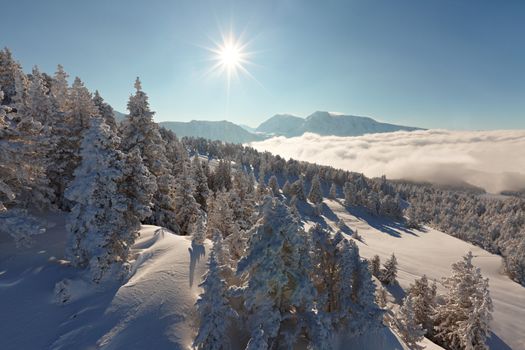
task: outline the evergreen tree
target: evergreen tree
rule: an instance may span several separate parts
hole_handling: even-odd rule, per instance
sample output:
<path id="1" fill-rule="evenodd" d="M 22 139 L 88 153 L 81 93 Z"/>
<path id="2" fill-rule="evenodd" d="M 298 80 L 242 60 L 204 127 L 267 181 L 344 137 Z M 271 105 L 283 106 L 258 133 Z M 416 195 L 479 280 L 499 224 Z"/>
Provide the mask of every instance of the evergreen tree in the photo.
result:
<path id="1" fill-rule="evenodd" d="M 282 190 L 283 194 L 287 197 L 290 198 L 292 197 L 291 185 L 289 181 L 287 180 L 283 186 Z"/>
<path id="2" fill-rule="evenodd" d="M 89 269 L 93 282 L 100 282 L 104 277 L 111 276 L 111 272 L 122 273 L 128 257 L 129 250 L 137 235 L 143 215 L 148 211 L 147 207 L 148 203 L 132 203 L 138 196 L 128 196 L 120 186 L 125 177 L 123 170 L 126 166 L 125 161 L 125 156 L 117 149 L 119 140 L 101 118 L 92 119 L 92 125 L 86 133 L 81 148 L 82 163 L 75 171 L 75 179 L 66 192 L 66 197 L 73 202 L 74 206 L 69 216 L 67 227 L 70 235 L 67 251 L 67 256 L 75 266 Z"/>
<path id="3" fill-rule="evenodd" d="M 279 187 L 277 179 L 278 178 L 274 175 L 272 175 L 269 180 L 268 185 L 268 186 L 272 192 L 273 195 L 276 196 L 279 194 Z"/>
<path id="4" fill-rule="evenodd" d="M 114 112 L 113 108 L 107 103 L 104 100 L 99 94 L 98 90 L 96 90 L 93 97 L 93 102 L 96 107 L 98 111 L 98 115 L 103 118 L 105 123 L 114 131 L 117 131 L 117 123 L 115 119 Z"/>
<path id="5" fill-rule="evenodd" d="M 194 348 L 198 349 L 215 350 L 229 349 L 227 331 L 233 320 L 237 318 L 237 314 L 231 307 L 228 300 L 225 295 L 227 286 L 225 281 L 221 277 L 219 264 L 214 246 L 211 251 L 208 266 L 208 270 L 203 281 L 199 286 L 203 288 L 203 292 L 199 297 L 196 303 L 197 312 L 199 317 L 200 324 L 198 333 L 193 343 Z"/>
<path id="6" fill-rule="evenodd" d="M 329 198 L 333 200 L 335 200 L 337 196 L 337 187 L 335 183 L 332 183 L 329 192 Z"/>
<path id="7" fill-rule="evenodd" d="M 374 255 L 374 256 L 371 260 L 370 264 L 371 268 L 371 274 L 379 279 L 381 271 L 381 264 L 379 255 Z"/>
<path id="8" fill-rule="evenodd" d="M 202 213 L 197 216 L 192 225 L 192 244 L 199 245 L 203 245 L 204 242 L 206 238 L 205 220 L 204 215 Z"/>
<path id="9" fill-rule="evenodd" d="M 245 299 L 244 305 L 249 314 L 249 325 L 251 329 L 252 338 L 251 342 L 259 342 L 262 328 L 263 340 L 271 346 L 283 346 L 290 349 L 296 343 L 299 336 L 305 332 L 307 337 L 318 324 L 314 321 L 304 323 L 308 320 L 315 320 L 313 312 L 315 291 L 309 277 L 309 251 L 306 236 L 288 210 L 279 200 L 266 197 L 264 202 L 262 218 L 249 234 L 250 237 L 246 256 L 239 262 L 237 272 L 246 282 L 242 289 Z"/>
<path id="10" fill-rule="evenodd" d="M 483 278 L 479 269 L 472 264 L 473 255 L 470 251 L 462 260 L 452 265 L 452 275 L 444 279 L 443 284 L 448 290 L 444 304 L 437 306 L 434 318 L 436 331 L 435 338 L 438 343 L 452 349 L 488 349 L 486 339 L 490 334 L 490 322 L 492 318 L 491 312 L 493 308 L 488 286 L 488 279 Z"/>
<path id="11" fill-rule="evenodd" d="M 322 203 L 323 197 L 321 187 L 320 179 L 318 174 L 316 174 L 313 178 L 312 180 L 310 192 L 308 196 L 309 200 L 316 205 Z"/>
<path id="12" fill-rule="evenodd" d="M 349 206 L 358 204 L 357 203 L 356 196 L 356 190 L 355 186 L 351 183 L 347 181 L 344 185 L 344 190 L 343 188 L 344 194 L 344 202 L 345 206 Z"/>
<path id="13" fill-rule="evenodd" d="M 164 227 L 178 233 L 179 227 L 175 217 L 176 207 L 174 191 L 175 189 L 175 179 L 170 170 L 170 166 L 167 160 L 166 155 L 165 143 L 161 136 L 158 125 L 153 120 L 153 113 L 150 109 L 147 95 L 142 89 L 140 81 L 137 77 L 135 84 L 136 93 L 130 97 L 128 104 L 129 113 L 126 119 L 122 124 L 122 142 L 121 147 L 124 152 L 128 152 L 136 147 L 139 151 L 144 163 L 150 172 L 155 176 L 158 190 L 154 193 L 153 202 L 152 215 L 148 218 L 147 222 Z"/>
<path id="14" fill-rule="evenodd" d="M 302 201 L 306 201 L 306 195 L 305 197 L 304 187 L 302 179 L 299 179 L 292 184 L 291 189 L 291 196 L 294 197 L 294 195 L 297 199 L 298 200 Z"/>
<path id="15" fill-rule="evenodd" d="M 417 343 L 423 339 L 426 331 L 421 324 L 416 321 L 412 296 L 408 295 L 403 299 L 403 304 L 395 315 L 394 322 L 394 326 L 405 343 L 412 349 L 418 350 L 425 348 L 417 344 Z"/>
<path id="16" fill-rule="evenodd" d="M 381 272 L 381 279 L 380 277 L 381 282 L 386 283 L 384 284 L 392 285 L 396 283 L 397 271 L 397 260 L 394 254 L 392 254 L 392 256 L 386 261 L 384 265 L 384 269 Z"/>
<path id="17" fill-rule="evenodd" d="M 208 181 L 201 162 L 197 154 L 193 158 L 191 165 L 191 174 L 195 184 L 194 194 L 193 195 L 196 201 L 200 206 L 203 211 L 207 212 L 207 201 L 209 193 Z"/>
<path id="18" fill-rule="evenodd" d="M 433 324 L 432 315 L 434 314 L 436 305 L 436 284 L 429 285 L 426 275 L 423 275 L 420 279 L 416 280 L 414 284 L 409 286 L 408 294 L 411 296 L 413 304 L 414 319 L 416 324 L 421 324 L 423 328 L 427 330 L 427 334 L 432 334 Z"/>
<path id="19" fill-rule="evenodd" d="M 194 189 L 194 185 L 187 169 L 187 165 L 183 164 L 183 170 L 176 178 L 174 195 L 175 205 L 175 218 L 181 235 L 187 235 L 191 234 L 191 226 L 193 221 L 198 216 L 200 211 L 199 206 L 193 197 Z"/>
<path id="20" fill-rule="evenodd" d="M 54 97 L 58 111 L 62 113 L 66 113 L 68 106 L 69 85 L 67 79 L 69 76 L 64 70 L 63 66 L 59 64 L 55 73 L 53 83 L 50 90 L 52 96 Z"/>

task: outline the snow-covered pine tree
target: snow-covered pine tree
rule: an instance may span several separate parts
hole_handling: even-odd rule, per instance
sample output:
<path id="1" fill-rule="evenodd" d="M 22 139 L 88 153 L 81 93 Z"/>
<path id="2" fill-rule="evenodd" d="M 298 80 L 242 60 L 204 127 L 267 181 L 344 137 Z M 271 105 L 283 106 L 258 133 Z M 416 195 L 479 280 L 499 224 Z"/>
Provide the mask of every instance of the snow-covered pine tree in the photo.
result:
<path id="1" fill-rule="evenodd" d="M 205 217 L 204 213 L 201 212 L 196 218 L 193 223 L 191 232 L 192 236 L 192 244 L 197 245 L 203 245 L 204 242 L 206 238 Z"/>
<path id="2" fill-rule="evenodd" d="M 16 94 L 16 85 L 15 80 L 18 73 L 22 69 L 20 64 L 14 59 L 10 50 L 6 47 L 2 50 L 0 50 L 0 87 L 4 93 L 3 98 L 0 102 L 1 105 L 10 105 L 14 102 L 13 98 Z"/>
<path id="3" fill-rule="evenodd" d="M 333 200 L 336 199 L 337 195 L 337 187 L 335 183 L 332 183 L 329 192 L 329 198 Z"/>
<path id="4" fill-rule="evenodd" d="M 434 283 L 430 285 L 425 274 L 419 279 L 415 280 L 414 284 L 409 286 L 408 294 L 411 296 L 413 304 L 414 319 L 417 324 L 421 324 L 423 328 L 427 331 L 427 334 L 432 335 L 433 325 L 432 315 L 434 314 L 436 305 L 436 284 Z"/>
<path id="5" fill-rule="evenodd" d="M 93 96 L 93 102 L 98 110 L 98 115 L 105 120 L 104 121 L 113 131 L 117 131 L 117 124 L 115 119 L 114 112 L 113 108 L 107 103 L 106 103 L 97 90 L 96 90 Z"/>
<path id="6" fill-rule="evenodd" d="M 486 340 L 490 333 L 490 322 L 492 318 L 491 313 L 493 309 L 491 298 L 489 294 L 488 279 L 484 279 L 479 268 L 475 267 L 472 263 L 473 254 L 469 252 L 462 260 L 452 265 L 452 275 L 444 279 L 443 284 L 448 290 L 443 304 L 437 306 L 434 318 L 435 326 L 435 333 L 434 338 L 438 343 L 452 349 L 487 349 Z"/>
<path id="7" fill-rule="evenodd" d="M 191 175 L 193 180 L 195 184 L 194 194 L 193 195 L 195 199 L 200 206 L 203 211 L 207 212 L 207 201 L 209 193 L 208 181 L 201 162 L 198 155 L 195 155 L 192 160 L 191 165 Z"/>
<path id="8" fill-rule="evenodd" d="M 417 343 L 423 340 L 426 331 L 416 319 L 413 304 L 413 297 L 409 294 L 404 298 L 402 306 L 399 309 L 395 314 L 393 325 L 406 345 L 410 346 L 410 349 L 419 350 L 425 348 Z"/>
<path id="9" fill-rule="evenodd" d="M 381 277 L 380 276 L 381 270 L 381 263 L 379 255 L 374 255 L 370 262 L 371 272 L 371 274 L 377 278 Z"/>
<path id="10" fill-rule="evenodd" d="M 375 303 L 375 286 L 372 280 L 367 261 L 360 258 L 358 246 L 351 240 L 344 239 L 338 243 L 336 258 L 340 267 L 339 277 L 336 281 L 336 294 L 338 298 L 338 322 L 335 327 L 355 335 L 359 335 L 371 330 L 380 326 L 382 317 L 382 312 Z"/>
<path id="11" fill-rule="evenodd" d="M 386 283 L 384 284 L 392 285 L 396 283 L 397 273 L 397 260 L 394 254 L 394 252 L 391 257 L 385 262 L 383 270 L 381 272 L 381 279 L 380 277 L 381 282 Z"/>
<path id="12" fill-rule="evenodd" d="M 142 217 L 147 208 L 138 207 L 122 190 L 119 186 L 124 179 L 125 157 L 122 152 L 117 150 L 119 139 L 104 122 L 101 118 L 94 118 L 91 122 L 92 126 L 87 130 L 81 148 L 81 164 L 75 171 L 75 178 L 66 191 L 66 197 L 75 204 L 68 218 L 67 228 L 70 235 L 66 253 L 73 265 L 83 268 L 88 268 L 93 281 L 97 283 L 117 272 L 120 276 L 127 271 L 122 269 L 127 261 L 129 250 L 135 239 Z"/>
<path id="13" fill-rule="evenodd" d="M 124 152 L 128 152 L 136 147 L 139 151 L 144 163 L 148 169 L 156 178 L 157 186 L 157 190 L 154 195 L 153 202 L 152 215 L 146 220 L 150 223 L 165 227 L 177 233 L 179 229 L 175 216 L 176 208 L 174 197 L 175 179 L 171 173 L 169 164 L 166 157 L 165 144 L 160 134 L 158 125 L 153 120 L 153 113 L 150 109 L 147 95 L 142 89 L 139 77 L 135 82 L 136 93 L 130 97 L 128 104 L 129 113 L 126 119 L 121 125 L 122 133 L 122 141 L 121 148 Z"/>
<path id="14" fill-rule="evenodd" d="M 308 197 L 309 200 L 316 205 L 320 204 L 322 202 L 323 198 L 322 190 L 321 189 L 321 185 L 320 181 L 319 174 L 316 174 L 313 178 L 311 184 L 311 188 Z"/>
<path id="15" fill-rule="evenodd" d="M 292 197 L 291 186 L 290 182 L 287 179 L 285 183 L 283 186 L 282 191 L 285 197 L 290 198 Z"/>
<path id="16" fill-rule="evenodd" d="M 69 84 L 67 80 L 69 76 L 64 70 L 63 66 L 59 64 L 56 71 L 54 75 L 54 79 L 50 89 L 51 94 L 55 100 L 58 112 L 65 113 L 68 108 L 68 104 Z"/>
<path id="17" fill-rule="evenodd" d="M 238 317 L 236 312 L 232 309 L 228 300 L 225 295 L 227 287 L 226 283 L 222 278 L 219 263 L 217 260 L 217 254 L 215 246 L 212 249 L 208 263 L 208 270 L 204 277 L 203 282 L 199 285 L 203 290 L 196 303 L 197 313 L 199 317 L 199 329 L 193 344 L 194 349 L 211 350 L 219 350 L 228 349 L 229 345 L 227 331 L 233 320 Z"/>
<path id="18" fill-rule="evenodd" d="M 354 185 L 350 182 L 346 182 L 344 185 L 344 190 L 343 188 L 344 194 L 344 202 L 345 206 L 357 205 L 356 194 L 356 189 Z"/>
<path id="19" fill-rule="evenodd" d="M 272 175 L 269 180 L 268 185 L 268 186 L 272 192 L 273 195 L 275 196 L 279 195 L 279 187 L 277 179 L 278 178 L 274 175 Z"/>
<path id="20" fill-rule="evenodd" d="M 183 235 L 187 235 L 191 234 L 191 226 L 193 222 L 200 214 L 199 206 L 193 196 L 194 190 L 194 184 L 190 176 L 189 170 L 186 164 L 182 164 L 183 169 L 176 177 L 174 196 L 175 204 L 175 216 L 179 229 L 179 234 Z"/>
<path id="21" fill-rule="evenodd" d="M 252 342 L 259 341 L 261 327 L 263 332 L 263 340 L 271 347 L 282 346 L 286 348 L 290 348 L 297 343 L 299 336 L 303 335 L 308 339 L 315 333 L 314 329 L 319 325 L 313 312 L 315 294 L 315 290 L 309 278 L 309 253 L 307 237 L 302 231 L 286 206 L 278 199 L 267 196 L 264 200 L 262 217 L 249 234 L 249 242 L 246 256 L 242 258 L 238 265 L 237 273 L 242 276 L 245 283 L 242 288 L 245 299 L 244 305 L 250 315 L 248 321 L 251 332 Z"/>
<path id="22" fill-rule="evenodd" d="M 306 196 L 305 194 L 303 180 L 301 179 L 296 180 L 291 186 L 291 197 L 296 197 L 298 201 L 299 200 L 302 201 L 306 201 Z"/>
<path id="23" fill-rule="evenodd" d="M 84 85 L 81 80 L 77 77 L 68 92 L 67 110 L 62 114 L 58 114 L 56 118 L 52 121 L 52 136 L 54 145 L 49 151 L 49 161 L 52 166 L 48 167 L 47 171 L 51 186 L 55 192 L 59 206 L 66 209 L 70 207 L 70 204 L 64 196 L 66 188 L 73 179 L 73 173 L 78 166 L 80 161 L 80 146 L 84 131 L 89 127 L 91 119 L 98 115 L 98 111 L 92 100 L 91 94 Z"/>

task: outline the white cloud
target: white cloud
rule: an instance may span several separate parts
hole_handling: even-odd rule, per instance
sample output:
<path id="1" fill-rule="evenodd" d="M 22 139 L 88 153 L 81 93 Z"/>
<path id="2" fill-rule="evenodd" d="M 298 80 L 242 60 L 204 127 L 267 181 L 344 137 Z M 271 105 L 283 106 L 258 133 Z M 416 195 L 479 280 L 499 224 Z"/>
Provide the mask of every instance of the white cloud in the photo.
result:
<path id="1" fill-rule="evenodd" d="M 473 131 L 426 130 L 421 131 L 372 134 L 354 137 L 321 136 L 309 133 L 293 138 L 278 137 L 250 144 L 254 148 L 271 152 L 287 158 L 292 158 L 359 172 L 371 177 L 383 175 L 393 179 L 406 179 L 450 184 L 465 182 L 484 188 L 491 193 L 503 190 L 525 189 L 525 130 Z"/>

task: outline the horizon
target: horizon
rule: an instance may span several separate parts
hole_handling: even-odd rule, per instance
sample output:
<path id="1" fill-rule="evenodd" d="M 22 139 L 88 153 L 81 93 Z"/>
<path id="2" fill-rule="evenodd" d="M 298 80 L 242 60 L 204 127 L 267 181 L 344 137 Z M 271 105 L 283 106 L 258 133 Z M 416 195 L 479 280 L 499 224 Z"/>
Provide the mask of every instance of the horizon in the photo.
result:
<path id="1" fill-rule="evenodd" d="M 525 48 L 519 44 L 525 19 L 525 4 L 516 0 L 499 4 L 486 1 L 431 1 L 424 4 L 411 0 L 393 4 L 383 0 L 376 3 L 335 1 L 328 4 L 307 4 L 294 1 L 253 2 L 248 4 L 236 1 L 221 2 L 207 1 L 163 4 L 160 0 L 147 5 L 134 1 L 96 2 L 85 4 L 59 0 L 45 3 L 16 2 L 3 6 L 10 13 L 23 13 L 26 19 L 25 26 L 16 25 L 17 15 L 5 18 L 0 47 L 9 47 L 26 72 L 36 65 L 49 74 L 54 72 L 57 64 L 62 64 L 72 79 L 78 75 L 90 90 L 98 89 L 103 97 L 118 111 L 123 113 L 136 76 L 141 78 L 157 121 L 225 120 L 254 127 L 276 114 L 284 113 L 304 117 L 317 110 L 338 111 L 347 115 L 365 116 L 387 123 L 433 129 L 438 128 L 460 130 L 525 129 Z M 80 19 L 73 13 L 84 13 Z"/>

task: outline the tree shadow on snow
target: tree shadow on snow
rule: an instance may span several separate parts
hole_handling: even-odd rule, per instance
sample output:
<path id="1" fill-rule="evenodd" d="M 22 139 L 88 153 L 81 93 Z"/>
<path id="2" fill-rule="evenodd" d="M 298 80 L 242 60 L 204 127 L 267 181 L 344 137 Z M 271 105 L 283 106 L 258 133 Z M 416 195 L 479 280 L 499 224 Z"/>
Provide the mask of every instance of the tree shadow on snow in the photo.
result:
<path id="1" fill-rule="evenodd" d="M 392 285 L 387 285 L 383 284 L 383 285 L 390 294 L 394 297 L 396 303 L 400 305 L 406 294 L 405 292 L 398 283 L 396 283 Z"/>
<path id="2" fill-rule="evenodd" d="M 419 237 L 417 233 L 407 228 L 404 223 L 387 217 L 380 216 L 376 216 L 371 214 L 364 208 L 355 206 L 346 207 L 347 211 L 354 216 L 364 221 L 369 225 L 377 230 L 388 234 L 393 237 L 400 238 L 402 233 L 404 233 Z"/>
<path id="3" fill-rule="evenodd" d="M 196 244 L 192 241 L 192 246 L 188 248 L 189 254 L 190 254 L 189 285 L 191 288 L 193 285 L 194 280 L 195 268 L 198 261 L 199 263 L 200 258 L 205 256 L 206 253 L 204 245 Z"/>
<path id="4" fill-rule="evenodd" d="M 487 344 L 490 349 L 501 350 L 512 350 L 512 348 L 508 345 L 500 338 L 495 334 L 492 332 L 490 336 L 487 341 Z"/>

